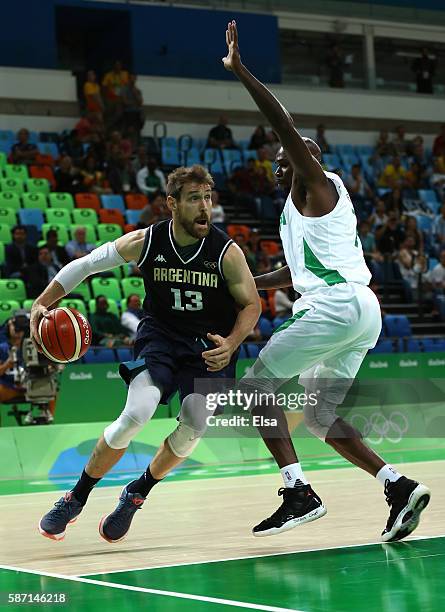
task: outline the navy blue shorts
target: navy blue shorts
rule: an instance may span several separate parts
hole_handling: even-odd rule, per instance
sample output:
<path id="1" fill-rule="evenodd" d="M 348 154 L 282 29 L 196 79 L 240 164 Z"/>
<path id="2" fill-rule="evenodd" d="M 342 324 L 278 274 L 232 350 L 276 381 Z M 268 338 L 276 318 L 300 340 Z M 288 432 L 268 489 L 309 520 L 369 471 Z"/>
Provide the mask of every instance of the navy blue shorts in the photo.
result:
<path id="1" fill-rule="evenodd" d="M 206 338 L 185 336 L 168 330 L 150 316 L 142 320 L 138 328 L 134 349 L 134 361 L 122 363 L 119 369 L 120 375 L 127 384 L 140 372 L 147 369 L 154 383 L 160 386 L 163 391 L 161 403 L 166 403 L 173 394 L 178 390 L 181 402 L 188 395 L 194 392 L 194 380 L 198 378 L 205 379 L 215 378 L 219 379 L 224 378 L 234 379 L 236 372 L 236 363 L 239 351 L 235 352 L 228 366 L 217 372 L 208 372 L 201 352 L 215 348 L 215 344 Z"/>

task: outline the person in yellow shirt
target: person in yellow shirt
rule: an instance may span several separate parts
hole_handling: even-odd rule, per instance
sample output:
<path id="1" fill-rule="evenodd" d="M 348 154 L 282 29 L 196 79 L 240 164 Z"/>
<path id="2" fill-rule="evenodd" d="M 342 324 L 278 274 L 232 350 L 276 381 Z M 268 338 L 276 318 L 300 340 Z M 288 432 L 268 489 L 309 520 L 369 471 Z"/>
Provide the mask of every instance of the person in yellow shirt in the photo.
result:
<path id="1" fill-rule="evenodd" d="M 257 150 L 258 158 L 255 162 L 255 166 L 257 169 L 264 168 L 268 181 L 274 182 L 274 176 L 272 162 L 268 158 L 268 153 L 266 148 L 262 147 Z"/>
<path id="2" fill-rule="evenodd" d="M 92 70 L 87 71 L 87 79 L 83 87 L 83 91 L 88 112 L 97 113 L 102 113 L 104 109 L 103 102 L 101 94 L 100 87 L 97 81 L 96 73 Z"/>
<path id="3" fill-rule="evenodd" d="M 121 61 L 117 60 L 114 64 L 113 69 L 106 73 L 102 81 L 104 91 L 106 106 L 106 124 L 109 130 L 118 128 L 123 115 L 123 93 L 124 87 L 129 83 L 129 73 L 123 69 Z"/>
<path id="4" fill-rule="evenodd" d="M 396 187 L 403 187 L 405 180 L 406 170 L 402 167 L 399 156 L 395 156 L 390 164 L 385 167 L 381 175 L 378 183 L 380 187 L 387 187 L 392 189 Z"/>

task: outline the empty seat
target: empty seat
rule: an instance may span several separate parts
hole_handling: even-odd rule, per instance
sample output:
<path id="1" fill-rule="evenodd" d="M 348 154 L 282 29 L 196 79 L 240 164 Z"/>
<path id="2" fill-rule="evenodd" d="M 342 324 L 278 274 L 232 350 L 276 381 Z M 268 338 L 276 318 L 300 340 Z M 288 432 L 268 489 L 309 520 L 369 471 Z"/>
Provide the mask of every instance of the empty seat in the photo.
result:
<path id="1" fill-rule="evenodd" d="M 83 360 L 84 363 L 115 363 L 116 359 L 113 349 L 106 348 L 94 349 L 92 348 L 84 355 Z"/>
<path id="2" fill-rule="evenodd" d="M 372 353 L 392 353 L 394 349 L 392 341 L 388 339 L 384 339 L 379 341 L 375 347 L 368 352 Z"/>
<path id="3" fill-rule="evenodd" d="M 46 219 L 47 223 L 54 224 L 60 224 L 68 226 L 71 225 L 71 216 L 69 211 L 65 209 L 48 208 L 45 212 Z"/>
<path id="4" fill-rule="evenodd" d="M 48 183 L 47 188 L 45 184 L 45 189 L 38 187 L 38 191 L 44 191 L 45 193 L 49 193 L 49 186 L 50 184 L 52 189 L 56 189 L 56 183 L 52 167 L 49 165 L 34 165 L 30 167 L 30 174 L 33 179 L 46 181 Z M 29 186 L 28 189 L 30 191 Z M 33 190 L 37 190 L 37 188 Z"/>
<path id="5" fill-rule="evenodd" d="M 17 210 L 21 207 L 20 196 L 17 192 L 9 191 L 0 191 L 0 206 L 6 208 Z"/>
<path id="6" fill-rule="evenodd" d="M 386 329 L 386 335 L 390 337 L 407 337 L 412 335 L 410 324 L 408 318 L 404 315 L 386 315 L 383 320 L 383 323 Z"/>
<path id="7" fill-rule="evenodd" d="M 242 234 L 247 242 L 248 239 L 249 241 L 250 235 L 250 229 L 248 226 L 244 225 L 233 224 L 229 224 L 228 226 L 227 224 L 227 232 L 231 238 L 233 238 L 238 234 Z"/>
<path id="8" fill-rule="evenodd" d="M 50 182 L 45 178 L 31 178 L 26 181 L 26 188 L 29 193 L 40 193 L 49 194 L 50 190 Z"/>
<path id="9" fill-rule="evenodd" d="M 431 202 L 435 203 L 439 201 L 438 200 L 437 195 L 435 191 L 431 189 L 419 189 L 418 192 L 420 198 L 426 202 Z"/>
<path id="10" fill-rule="evenodd" d="M 98 214 L 99 214 L 100 223 L 104 224 L 104 223 L 120 225 L 123 228 L 125 224 L 125 220 L 122 213 L 119 209 L 101 209 Z"/>
<path id="11" fill-rule="evenodd" d="M 7 224 L 0 223 L 0 242 L 6 244 L 8 244 L 12 242 L 11 230 L 11 226 Z"/>
<path id="12" fill-rule="evenodd" d="M 2 300 L 0 303 L 0 325 L 3 325 L 9 318 L 13 317 L 16 310 L 20 308 L 19 302 L 15 300 Z"/>
<path id="13" fill-rule="evenodd" d="M 180 163 L 179 152 L 177 147 L 172 147 L 164 145 L 161 147 L 162 163 L 169 166 L 178 166 Z"/>
<path id="14" fill-rule="evenodd" d="M 80 208 L 72 210 L 71 215 L 73 222 L 78 225 L 91 225 L 95 226 L 98 222 L 97 212 L 93 209 L 85 208 Z"/>
<path id="15" fill-rule="evenodd" d="M 247 354 L 249 358 L 257 358 L 259 354 L 261 348 L 257 345 L 259 344 L 252 343 L 248 343 L 245 345 L 246 347 Z"/>
<path id="16" fill-rule="evenodd" d="M 12 226 L 16 225 L 17 221 L 16 212 L 14 209 L 0 207 L 0 223 Z"/>
<path id="17" fill-rule="evenodd" d="M 26 208 L 39 209 L 45 212 L 48 206 L 46 195 L 43 193 L 22 193 L 22 199 L 23 207 Z"/>
<path id="18" fill-rule="evenodd" d="M 148 203 L 148 199 L 146 195 L 142 194 L 127 194 L 125 197 L 126 204 L 128 209 L 132 210 L 136 210 L 144 208 Z"/>
<path id="19" fill-rule="evenodd" d="M 5 178 L 17 179 L 23 181 L 28 180 L 28 168 L 24 165 L 11 165 L 7 164 L 3 170 Z"/>
<path id="20" fill-rule="evenodd" d="M 98 224 L 97 228 L 98 238 L 99 241 L 113 241 L 120 237 L 123 233 L 122 227 L 116 224 Z"/>
<path id="21" fill-rule="evenodd" d="M 74 201 L 73 196 L 69 193 L 55 192 L 49 194 L 48 198 L 50 206 L 56 208 L 64 208 L 68 210 L 74 209 Z"/>
<path id="22" fill-rule="evenodd" d="M 18 193 L 24 193 L 24 185 L 23 181 L 16 179 L 8 178 L 0 179 L 0 187 L 1 191 L 10 191 Z"/>
<path id="23" fill-rule="evenodd" d="M 76 207 L 81 208 L 88 208 L 93 209 L 97 211 L 101 208 L 100 199 L 96 194 L 88 193 L 80 193 L 75 195 Z"/>
<path id="24" fill-rule="evenodd" d="M 23 301 L 23 309 L 30 311 L 34 302 L 34 299 L 27 299 Z"/>
<path id="25" fill-rule="evenodd" d="M 115 195 L 102 195 L 101 197 L 102 207 L 106 209 L 115 209 L 120 210 L 123 214 L 125 210 L 124 200 L 123 200 L 122 196 L 114 194 Z"/>
<path id="26" fill-rule="evenodd" d="M 5 301 L 14 300 L 20 302 L 26 299 L 26 293 L 25 286 L 23 281 L 19 279 L 0 279 L 0 294 Z"/>
<path id="27" fill-rule="evenodd" d="M 53 142 L 38 142 L 37 147 L 40 153 L 44 155 L 51 155 L 56 160 L 59 156 L 59 151 L 57 145 Z"/>
<path id="28" fill-rule="evenodd" d="M 141 298 L 145 298 L 145 289 L 143 279 L 138 277 L 130 277 L 122 279 L 121 284 L 123 296 L 127 299 L 130 294 L 138 294 Z"/>
<path id="29" fill-rule="evenodd" d="M 141 213 L 141 210 L 127 210 L 126 213 L 126 219 L 129 224 L 138 224 Z"/>
<path id="30" fill-rule="evenodd" d="M 83 299 L 84 303 L 86 303 L 90 300 L 91 296 L 91 293 L 89 285 L 86 281 L 85 281 L 81 283 L 70 293 L 69 299 L 73 299 L 70 296 L 75 295 L 79 295 Z"/>
<path id="31" fill-rule="evenodd" d="M 116 351 L 118 361 L 121 362 L 132 361 L 133 357 L 131 349 L 127 348 L 118 348 Z"/>
<path id="32" fill-rule="evenodd" d="M 74 309 L 78 311 L 86 317 L 88 316 L 87 313 L 87 309 L 85 304 L 83 300 L 77 299 L 63 299 L 58 306 Z"/>
<path id="33" fill-rule="evenodd" d="M 20 224 L 25 225 L 33 225 L 40 231 L 45 221 L 43 216 L 43 212 L 39 209 L 33 209 L 22 209 L 18 211 L 18 215 Z"/>
<path id="34" fill-rule="evenodd" d="M 268 338 L 272 335 L 273 331 L 273 327 L 271 322 L 266 318 L 262 316 L 259 318 L 258 325 L 259 329 L 263 338 Z"/>
<path id="35" fill-rule="evenodd" d="M 112 278 L 96 278 L 91 279 L 91 287 L 94 298 L 100 295 L 104 295 L 108 298 L 114 299 L 115 301 L 120 302 L 122 296 L 120 287 L 118 279 Z"/>

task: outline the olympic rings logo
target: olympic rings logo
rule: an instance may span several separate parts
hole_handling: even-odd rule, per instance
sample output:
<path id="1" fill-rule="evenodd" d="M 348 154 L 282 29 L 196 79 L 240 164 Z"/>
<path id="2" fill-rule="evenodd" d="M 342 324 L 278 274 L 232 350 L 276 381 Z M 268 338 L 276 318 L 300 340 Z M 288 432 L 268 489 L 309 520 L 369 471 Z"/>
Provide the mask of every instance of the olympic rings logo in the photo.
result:
<path id="1" fill-rule="evenodd" d="M 394 411 L 387 417 L 380 413 L 373 413 L 368 419 L 365 415 L 357 414 L 353 415 L 350 419 L 351 425 L 357 429 L 372 443 L 378 445 L 386 438 L 390 442 L 396 444 L 402 440 L 404 434 L 408 431 L 409 427 L 408 420 L 405 415 L 398 411 Z"/>

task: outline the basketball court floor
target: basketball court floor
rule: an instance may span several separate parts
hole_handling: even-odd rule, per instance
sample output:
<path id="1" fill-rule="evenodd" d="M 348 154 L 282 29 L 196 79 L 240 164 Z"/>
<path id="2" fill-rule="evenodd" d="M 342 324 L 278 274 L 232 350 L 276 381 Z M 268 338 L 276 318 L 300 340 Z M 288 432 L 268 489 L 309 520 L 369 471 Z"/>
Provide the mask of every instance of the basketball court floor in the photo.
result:
<path id="1" fill-rule="evenodd" d="M 43 538 L 37 531 L 38 520 L 72 483 L 68 480 L 59 483 L 57 490 L 46 482 L 0 484 L 0 586 L 2 610 L 23 609 L 20 603 L 7 603 L 8 594 L 48 594 L 48 602 L 64 596 L 69 610 L 130 610 L 142 608 L 155 612 L 226 610 L 237 608 L 272 611 L 287 610 L 314 612 L 362 610 L 384 612 L 436 611 L 445 609 L 445 541 L 443 472 L 445 468 L 442 449 L 429 448 L 427 452 L 407 453 L 405 463 L 399 462 L 404 453 L 398 450 L 396 466 L 403 472 L 426 483 L 432 490 L 432 499 L 416 532 L 403 542 L 380 544 L 380 534 L 389 515 L 382 488 L 375 480 L 338 458 L 329 460 L 312 457 L 307 466 L 312 484 L 329 510 L 324 518 L 275 537 L 253 538 L 250 532 L 252 526 L 275 510 L 281 499 L 276 495 L 281 482 L 271 462 L 264 461 L 248 466 L 232 466 L 180 471 L 155 488 L 142 509 L 136 515 L 128 538 L 112 546 L 99 537 L 98 528 L 99 518 L 113 509 L 123 484 L 135 474 L 123 474 L 119 486 L 102 486 L 93 492 L 84 511 L 68 530 L 64 541 L 57 542 Z M 45 610 L 60 610 L 62 603 L 45 603 Z M 20 493 L 33 487 L 41 492 Z"/>

